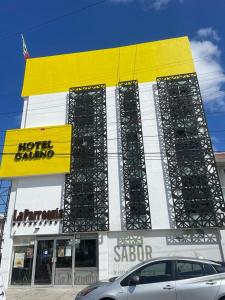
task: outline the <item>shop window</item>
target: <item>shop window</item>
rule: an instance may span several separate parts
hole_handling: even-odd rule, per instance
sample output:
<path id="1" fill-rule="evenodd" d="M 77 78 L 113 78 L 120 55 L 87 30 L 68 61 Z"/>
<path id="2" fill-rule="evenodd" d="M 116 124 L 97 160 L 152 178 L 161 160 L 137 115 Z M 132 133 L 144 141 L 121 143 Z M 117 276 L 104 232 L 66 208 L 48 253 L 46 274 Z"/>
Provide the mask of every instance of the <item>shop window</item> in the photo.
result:
<path id="1" fill-rule="evenodd" d="M 71 268 L 72 266 L 72 240 L 68 240 L 64 239 L 66 240 L 57 240 L 56 243 L 56 258 L 57 256 L 56 264 L 56 268 Z"/>
<path id="2" fill-rule="evenodd" d="M 31 284 L 32 267 L 33 261 L 33 253 L 34 249 L 32 245 L 28 245 L 30 246 L 18 246 L 14 247 L 14 256 L 12 270 L 11 284 L 14 285 L 27 285 Z"/>
<path id="3" fill-rule="evenodd" d="M 75 268 L 79 268 L 86 267 L 88 268 L 93 267 L 97 267 L 97 243 L 96 239 L 89 239 L 91 240 L 86 239 L 88 240 L 79 240 L 75 241 Z"/>
<path id="4" fill-rule="evenodd" d="M 59 240 L 56 240 L 56 254 L 55 275 L 55 279 L 54 284 L 57 285 L 72 285 L 72 265 L 73 245 L 73 240 L 67 239 L 63 239 Z"/>

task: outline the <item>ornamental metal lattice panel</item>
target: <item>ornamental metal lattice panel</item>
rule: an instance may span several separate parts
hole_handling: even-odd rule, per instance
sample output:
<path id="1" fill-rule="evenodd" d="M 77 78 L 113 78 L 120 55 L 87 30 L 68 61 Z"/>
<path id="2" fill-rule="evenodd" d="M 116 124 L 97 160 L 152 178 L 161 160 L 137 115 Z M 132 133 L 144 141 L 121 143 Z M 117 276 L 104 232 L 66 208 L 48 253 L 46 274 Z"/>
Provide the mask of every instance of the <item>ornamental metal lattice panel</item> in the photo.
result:
<path id="1" fill-rule="evenodd" d="M 225 222 L 224 216 L 225 206 L 216 166 L 215 160 L 204 114 L 199 86 L 196 73 L 157 78 L 157 85 L 162 128 L 169 175 L 170 176 L 171 192 L 173 200 L 176 224 L 178 228 L 185 228 L 216 227 L 224 226 Z"/>
<path id="2" fill-rule="evenodd" d="M 145 163 L 144 149 L 143 140 L 140 107 L 139 99 L 138 82 L 136 81 L 119 82 L 119 99 L 121 130 L 121 143 L 122 151 L 123 169 L 124 191 L 126 222 L 126 226 L 128 230 L 151 228 L 150 210 Z"/>
<path id="3" fill-rule="evenodd" d="M 65 186 L 64 203 L 63 232 L 78 232 L 105 231 L 109 228 L 108 205 L 108 183 L 107 138 L 106 111 L 106 89 L 105 85 L 97 85 L 93 86 L 88 86 L 71 88 L 69 94 L 68 122 L 73 125 L 72 134 L 71 169 L 71 173 L 66 176 Z"/>

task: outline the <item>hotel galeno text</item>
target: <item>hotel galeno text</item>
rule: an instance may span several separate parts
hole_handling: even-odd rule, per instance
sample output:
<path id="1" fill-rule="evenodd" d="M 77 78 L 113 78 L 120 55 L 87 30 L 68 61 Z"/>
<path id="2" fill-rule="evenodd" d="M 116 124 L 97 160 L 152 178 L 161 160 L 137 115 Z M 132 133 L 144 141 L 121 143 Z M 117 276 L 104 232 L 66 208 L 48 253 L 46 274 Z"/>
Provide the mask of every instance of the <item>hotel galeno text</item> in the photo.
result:
<path id="1" fill-rule="evenodd" d="M 38 159 L 45 159 L 45 158 L 49 159 L 53 157 L 55 153 L 54 154 L 53 146 L 51 143 L 51 141 L 37 141 L 35 142 L 19 143 L 18 147 L 18 151 L 15 155 L 14 161 L 20 161 Z"/>

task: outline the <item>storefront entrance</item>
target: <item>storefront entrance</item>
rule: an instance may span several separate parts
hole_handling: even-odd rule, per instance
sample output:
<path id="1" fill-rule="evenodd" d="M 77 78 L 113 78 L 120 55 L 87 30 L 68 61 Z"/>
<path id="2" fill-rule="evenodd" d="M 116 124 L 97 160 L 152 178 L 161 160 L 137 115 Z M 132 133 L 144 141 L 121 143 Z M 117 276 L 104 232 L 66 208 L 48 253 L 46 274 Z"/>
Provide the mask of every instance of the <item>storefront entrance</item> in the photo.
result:
<path id="1" fill-rule="evenodd" d="M 44 240 L 42 241 L 38 241 L 37 247 L 36 260 L 35 276 L 34 281 L 35 284 L 52 284 L 52 277 L 53 257 L 53 251 L 54 241 L 52 240 Z"/>
<path id="2" fill-rule="evenodd" d="M 65 238 L 56 238 L 52 239 L 42 238 L 36 240 L 33 246 L 18 246 L 14 247 L 14 255 L 11 281 L 11 285 L 32 285 L 36 286 L 43 285 L 47 286 L 58 285 L 84 285 L 93 283 L 98 280 L 98 249 L 97 236 L 95 235 L 84 236 Z"/>

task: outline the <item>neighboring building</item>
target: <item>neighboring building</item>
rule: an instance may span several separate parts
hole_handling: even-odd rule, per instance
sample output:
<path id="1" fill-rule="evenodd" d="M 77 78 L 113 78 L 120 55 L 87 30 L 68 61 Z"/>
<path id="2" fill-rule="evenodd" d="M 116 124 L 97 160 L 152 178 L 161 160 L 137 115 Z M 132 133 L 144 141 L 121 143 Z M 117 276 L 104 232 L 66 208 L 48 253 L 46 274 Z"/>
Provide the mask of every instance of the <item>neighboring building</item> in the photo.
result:
<path id="1" fill-rule="evenodd" d="M 0 180 L 0 262 L 1 264 L 2 250 L 4 235 L 4 228 L 5 222 L 7 215 L 8 204 L 10 195 L 11 187 L 11 183 L 10 181 Z"/>
<path id="2" fill-rule="evenodd" d="M 118 275 L 134 264 L 152 257 L 168 255 L 200 256 L 217 260 L 224 260 L 225 235 L 223 231 L 225 223 L 225 205 L 203 110 L 199 87 L 187 36 L 178 38 L 109 49 L 37 58 L 27 59 L 23 89 L 24 107 L 21 129 L 7 131 L 4 152 L 15 154 L 3 156 L 0 172 L 0 177 L 12 180 L 12 188 L 5 231 L 1 269 L 6 285 L 62 285 L 87 284 L 106 277 Z"/>
<path id="3" fill-rule="evenodd" d="M 224 198 L 225 198 L 225 152 L 215 152 L 215 156 L 217 168 L 222 189 Z"/>
<path id="4" fill-rule="evenodd" d="M 4 214 L 0 214 L 0 263 L 1 261 L 2 251 L 3 235 L 4 225 L 5 217 L 4 219 Z"/>

